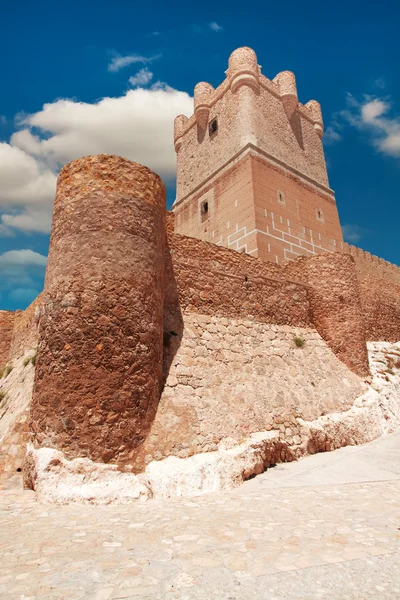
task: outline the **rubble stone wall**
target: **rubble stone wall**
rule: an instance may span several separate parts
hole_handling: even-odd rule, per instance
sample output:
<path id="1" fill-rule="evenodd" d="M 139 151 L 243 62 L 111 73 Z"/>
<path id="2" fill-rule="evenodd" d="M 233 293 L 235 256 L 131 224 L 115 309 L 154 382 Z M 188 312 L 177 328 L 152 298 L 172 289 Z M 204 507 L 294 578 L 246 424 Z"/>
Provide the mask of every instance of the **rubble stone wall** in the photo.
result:
<path id="1" fill-rule="evenodd" d="M 39 325 L 40 309 L 42 301 L 42 294 L 40 294 L 25 311 L 17 311 L 15 314 L 15 319 L 10 350 L 10 359 L 12 360 L 21 357 L 28 349 L 35 349 L 37 345 L 39 333 Z"/>
<path id="2" fill-rule="evenodd" d="M 98 155 L 77 160 L 65 166 L 59 175 L 40 321 L 40 337 L 31 412 L 31 432 L 35 444 L 61 449 L 68 458 L 83 456 L 104 462 L 112 460 L 126 461 L 145 436 L 155 414 L 160 394 L 162 371 L 165 218 L 165 188 L 159 177 L 147 168 L 122 158 L 108 155 Z"/>
<path id="3" fill-rule="evenodd" d="M 357 279 L 354 261 L 351 256 L 337 253 L 330 253 L 313 257 L 304 262 L 305 270 L 310 287 L 309 296 L 313 314 L 312 318 L 316 328 L 335 353 L 339 359 L 360 376 L 367 376 L 369 372 L 368 356 L 366 342 L 365 321 L 363 317 L 360 298 L 360 290 Z"/>
<path id="4" fill-rule="evenodd" d="M 281 268 L 273 263 L 266 263 L 251 257 L 246 254 L 236 252 L 188 237 L 174 235 L 169 238 L 169 250 L 172 262 L 174 280 L 177 292 L 177 298 L 181 310 L 187 309 L 206 314 L 218 316 L 250 318 L 257 322 L 262 322 L 303 326 L 310 325 L 310 310 L 307 290 L 307 286 L 286 278 Z"/>
<path id="5" fill-rule="evenodd" d="M 154 422 L 144 445 L 138 453 L 134 464 L 136 471 L 142 470 L 147 462 L 173 455 L 184 458 L 198 453 L 216 450 L 220 441 L 225 438 L 233 439 L 236 444 L 253 432 L 276 430 L 292 446 L 294 454 L 307 437 L 297 419 L 310 421 L 326 414 L 348 410 L 358 395 L 362 394 L 366 387 L 362 380 L 350 371 L 334 354 L 314 328 L 262 323 L 247 319 L 206 315 L 186 310 L 182 317 L 184 327 L 181 339 L 172 336 L 167 351 L 170 356 L 170 365 L 165 386 Z M 295 342 L 296 337 L 301 338 L 305 343 L 299 348 Z"/>
<path id="6" fill-rule="evenodd" d="M 356 247 L 346 244 L 344 250 L 353 257 L 360 286 L 361 302 L 366 331 L 366 336 L 369 341 L 381 341 L 398 342 L 400 338 L 400 267 L 390 263 Z"/>
<path id="7" fill-rule="evenodd" d="M 8 362 L 10 355 L 10 351 L 12 338 L 12 334 L 15 320 L 17 313 L 10 311 L 5 311 L 1 310 L 0 313 L 0 370 Z"/>

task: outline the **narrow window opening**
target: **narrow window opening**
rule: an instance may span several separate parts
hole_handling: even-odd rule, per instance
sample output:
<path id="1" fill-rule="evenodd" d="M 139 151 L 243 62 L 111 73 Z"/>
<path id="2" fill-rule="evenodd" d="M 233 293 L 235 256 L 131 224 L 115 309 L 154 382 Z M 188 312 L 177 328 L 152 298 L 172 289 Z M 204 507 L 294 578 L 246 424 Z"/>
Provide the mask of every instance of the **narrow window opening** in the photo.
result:
<path id="1" fill-rule="evenodd" d="M 324 221 L 324 217 L 323 212 L 322 210 L 318 208 L 316 211 L 316 215 L 318 220 L 323 222 Z"/>
<path id="2" fill-rule="evenodd" d="M 217 118 L 215 118 L 211 120 L 209 124 L 209 135 L 211 136 L 217 132 L 218 128 L 218 122 Z"/>
<path id="3" fill-rule="evenodd" d="M 204 201 L 201 205 L 200 209 L 201 217 L 202 222 L 208 219 L 209 215 L 209 205 L 208 201 Z"/>
<path id="4" fill-rule="evenodd" d="M 285 204 L 285 196 L 283 192 L 282 191 L 278 191 L 277 194 L 278 202 L 283 205 Z"/>

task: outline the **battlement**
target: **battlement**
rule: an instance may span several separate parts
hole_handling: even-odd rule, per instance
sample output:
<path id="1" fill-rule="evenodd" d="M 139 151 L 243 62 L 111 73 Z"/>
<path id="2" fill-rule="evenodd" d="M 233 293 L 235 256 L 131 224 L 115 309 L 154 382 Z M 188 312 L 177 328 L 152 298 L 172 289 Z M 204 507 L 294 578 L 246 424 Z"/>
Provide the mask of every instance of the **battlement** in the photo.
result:
<path id="1" fill-rule="evenodd" d="M 372 276 L 378 279 L 400 286 L 400 267 L 366 251 L 350 244 L 344 243 L 343 246 L 343 251 L 354 257 L 360 280 L 368 276 Z"/>
<path id="2" fill-rule="evenodd" d="M 251 48 L 243 47 L 234 51 L 229 58 L 229 66 L 226 72 L 226 79 L 215 89 L 208 82 L 199 82 L 194 88 L 194 114 L 189 118 L 183 115 L 177 116 L 174 123 L 174 139 L 175 149 L 178 153 L 182 143 L 182 138 L 189 130 L 196 125 L 202 129 L 205 129 L 209 121 L 210 114 L 215 104 L 230 90 L 233 95 L 243 86 L 247 86 L 259 95 L 261 87 L 282 101 L 288 119 L 292 118 L 295 111 L 299 112 L 303 117 L 311 122 L 319 136 L 322 137 L 324 130 L 321 107 L 317 100 L 310 100 L 305 105 L 298 102 L 297 89 L 295 75 L 289 71 L 280 72 L 271 80 L 261 73 L 261 67 L 258 63 L 256 54 Z"/>
<path id="3" fill-rule="evenodd" d="M 321 106 L 315 99 L 303 104 L 299 103 L 295 75 L 289 71 L 280 72 L 271 80 L 262 74 L 255 52 L 248 47 L 236 49 L 230 56 L 225 80 L 215 89 L 207 82 L 199 82 L 194 88 L 194 114 L 189 117 L 178 115 L 174 124 L 174 141 L 177 154 L 177 194 L 173 209 L 176 216 L 175 232 L 238 250 L 278 264 L 302 255 L 309 256 L 320 252 L 341 250 L 343 240 L 334 195 L 329 185 L 322 143 L 323 125 Z"/>

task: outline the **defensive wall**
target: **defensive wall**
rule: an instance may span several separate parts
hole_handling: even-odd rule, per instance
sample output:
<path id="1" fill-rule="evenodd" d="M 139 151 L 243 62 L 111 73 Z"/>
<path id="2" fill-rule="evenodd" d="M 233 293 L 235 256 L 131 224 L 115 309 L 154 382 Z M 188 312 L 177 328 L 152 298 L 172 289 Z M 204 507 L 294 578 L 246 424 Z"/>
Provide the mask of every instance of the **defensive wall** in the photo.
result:
<path id="1" fill-rule="evenodd" d="M 3 313 L 4 330 L 2 356 L 14 361 L 38 342 L 33 398 L 30 408 L 30 438 L 36 448 L 51 447 L 62 451 L 67 458 L 86 457 L 100 463 L 117 463 L 120 468 L 141 472 L 149 462 L 172 456 L 184 457 L 215 450 L 226 437 L 237 443 L 254 432 L 274 430 L 285 440 L 281 461 L 306 453 L 370 439 L 367 426 L 361 436 L 362 425 L 335 438 L 322 434 L 315 439 L 304 424 L 329 414 L 347 412 L 364 391 L 369 374 L 366 339 L 400 341 L 399 269 L 349 246 L 344 253 L 327 253 L 278 265 L 206 242 L 174 233 L 174 216 L 165 212 L 164 184 L 149 169 L 118 157 L 101 155 L 83 158 L 64 167 L 59 177 L 44 292 L 25 312 Z"/>

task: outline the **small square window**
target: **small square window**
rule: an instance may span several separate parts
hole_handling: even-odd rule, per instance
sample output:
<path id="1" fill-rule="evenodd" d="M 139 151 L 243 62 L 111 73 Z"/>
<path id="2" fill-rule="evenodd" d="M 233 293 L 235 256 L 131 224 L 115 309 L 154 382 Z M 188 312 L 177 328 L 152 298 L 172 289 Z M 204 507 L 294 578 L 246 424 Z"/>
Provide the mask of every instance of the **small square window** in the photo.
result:
<path id="1" fill-rule="evenodd" d="M 203 201 L 200 207 L 200 211 L 201 217 L 202 222 L 206 221 L 209 217 L 209 205 L 208 201 Z"/>
<path id="2" fill-rule="evenodd" d="M 283 192 L 282 191 L 278 191 L 277 194 L 277 198 L 279 203 L 283 205 L 285 205 L 285 196 Z"/>
<path id="3" fill-rule="evenodd" d="M 215 118 L 211 120 L 209 124 L 209 133 L 210 137 L 214 135 L 218 130 L 218 122 L 217 118 Z"/>

